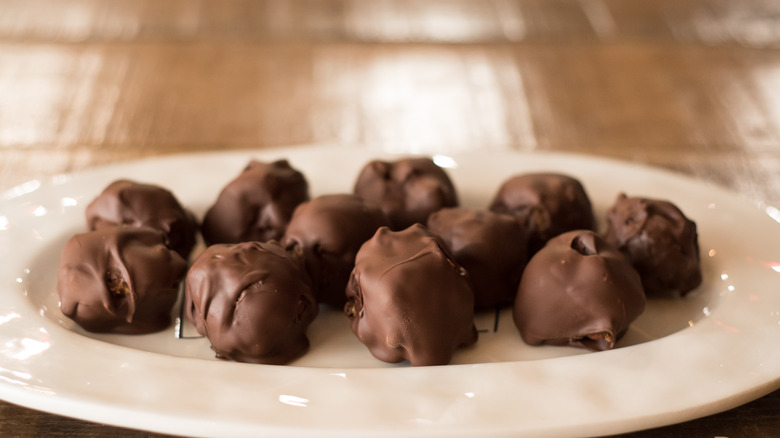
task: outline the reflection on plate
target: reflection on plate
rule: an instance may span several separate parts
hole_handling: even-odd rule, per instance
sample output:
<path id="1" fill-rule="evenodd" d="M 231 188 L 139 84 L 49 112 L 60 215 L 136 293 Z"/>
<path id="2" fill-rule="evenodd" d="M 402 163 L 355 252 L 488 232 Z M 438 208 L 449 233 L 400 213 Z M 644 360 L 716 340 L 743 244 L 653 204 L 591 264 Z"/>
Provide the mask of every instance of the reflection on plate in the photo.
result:
<path id="1" fill-rule="evenodd" d="M 214 360 L 206 339 L 176 339 L 173 329 L 145 336 L 94 335 L 84 332 L 59 312 L 56 291 L 56 266 L 64 240 L 84 228 L 83 208 L 110 182 L 121 177 L 168 186 L 185 205 L 202 215 L 222 187 L 251 159 L 287 158 L 308 176 L 313 195 L 348 192 L 362 164 L 378 155 L 361 149 L 319 147 L 178 156 L 123 164 L 19 186 L 0 195 L 0 398 L 46 411 L 109 424 L 185 435 L 381 436 L 391 431 L 415 436 L 562 435 L 592 435 L 617 433 L 681 421 L 728 409 L 780 387 L 780 293 L 780 227 L 774 209 L 761 210 L 726 191 L 671 173 L 629 164 L 574 155 L 495 153 L 438 157 L 456 182 L 462 204 L 483 209 L 501 182 L 517 172 L 551 170 L 571 174 L 582 181 L 600 218 L 619 192 L 671 200 L 698 223 L 705 283 L 683 300 L 654 300 L 614 351 L 595 353 L 564 347 L 530 347 L 522 343 L 508 313 L 477 315 L 477 326 L 482 332 L 476 347 L 458 351 L 452 366 L 420 368 L 385 364 L 374 359 L 349 331 L 347 319 L 338 312 L 324 310 L 309 330 L 312 350 L 290 366 L 247 365 Z M 184 325 L 185 334 L 194 334 L 192 327 Z"/>

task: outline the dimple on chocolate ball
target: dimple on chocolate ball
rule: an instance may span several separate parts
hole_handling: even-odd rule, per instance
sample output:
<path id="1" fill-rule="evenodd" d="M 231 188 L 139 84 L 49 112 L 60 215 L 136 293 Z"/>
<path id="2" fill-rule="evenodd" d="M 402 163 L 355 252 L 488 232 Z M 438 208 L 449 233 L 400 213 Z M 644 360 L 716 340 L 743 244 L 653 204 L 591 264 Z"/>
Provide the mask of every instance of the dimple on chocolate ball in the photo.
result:
<path id="1" fill-rule="evenodd" d="M 183 207 L 171 191 L 156 185 L 139 183 L 128 180 L 117 180 L 108 185 L 86 208 L 87 226 L 89 230 L 101 229 L 108 226 L 125 225 L 139 227 L 146 226 L 161 230 L 166 236 L 168 246 L 178 252 L 182 257 L 187 258 L 195 245 L 198 225 L 194 215 Z"/>
<path id="2" fill-rule="evenodd" d="M 280 160 L 269 163 L 252 160 L 238 176 L 224 187 L 215 203 L 205 215 L 202 226 L 202 233 L 207 244 L 278 240 L 282 237 L 296 207 L 309 199 L 308 183 L 303 174 L 290 166 L 288 161 Z"/>
<path id="3" fill-rule="evenodd" d="M 293 258 L 276 241 L 264 242 L 248 242 L 236 244 L 219 244 L 210 246 L 196 259 L 187 275 L 185 285 L 186 302 L 189 317 L 200 334 L 208 338 L 218 358 L 250 363 L 275 364 L 285 364 L 303 355 L 310 348 L 306 330 L 318 312 L 311 285 L 300 261 Z"/>
<path id="4" fill-rule="evenodd" d="M 605 350 L 613 348 L 616 342 L 627 330 L 630 324 L 644 311 L 645 297 L 639 276 L 623 254 L 591 230 L 575 230 L 557 236 L 531 258 L 522 277 L 513 309 L 513 319 L 524 341 L 531 345 L 547 344 L 580 347 L 592 350 Z"/>
<path id="5" fill-rule="evenodd" d="M 170 325 L 172 308 L 178 296 L 180 282 L 186 273 L 187 263 L 179 254 L 167 247 L 164 233 L 156 229 L 145 227 L 114 226 L 75 235 L 69 239 L 63 249 L 59 265 L 57 287 L 61 303 L 60 308 L 63 314 L 88 331 L 102 333 L 145 334 L 162 330 Z"/>
<path id="6" fill-rule="evenodd" d="M 688 219 L 678 207 L 669 201 L 637 197 L 629 197 L 621 193 L 607 212 L 607 221 L 608 227 L 605 238 L 625 254 L 639 273 L 647 296 L 670 296 L 676 294 L 684 295 L 698 287 L 702 281 L 697 229 L 695 222 Z"/>
<path id="7" fill-rule="evenodd" d="M 531 256 L 542 247 L 550 239 L 564 232 L 579 229 L 593 230 L 596 225 L 590 201 L 581 183 L 576 179 L 568 175 L 553 173 L 530 173 L 515 176 L 505 181 L 499 189 L 490 206 L 491 211 L 512 215 L 523 223 L 528 233 L 528 251 Z"/>
<path id="8" fill-rule="evenodd" d="M 345 288 L 354 265 L 356 255 L 362 244 L 373 236 L 379 227 L 390 225 L 386 215 L 376 206 L 355 195 L 346 194 L 321 195 L 297 207 L 281 242 L 285 250 L 301 254 L 314 285 L 318 302 L 322 302 L 341 309 L 346 302 Z"/>
<path id="9" fill-rule="evenodd" d="M 402 230 L 416 223 L 424 224 L 430 214 L 443 208 L 458 206 L 458 199 L 455 187 L 445 171 L 427 157 L 401 159 L 393 162 L 376 160 L 367 163 L 360 172 L 354 187 L 354 193 L 362 198 L 379 205 L 389 218 L 392 230 Z"/>
<path id="10" fill-rule="evenodd" d="M 352 331 L 377 359 L 392 363 L 408 360 L 413 366 L 442 365 L 450 362 L 457 348 L 474 344 L 478 337 L 473 321 L 474 298 L 466 271 L 454 261 L 439 238 L 431 233 L 423 225 L 417 224 L 396 233 L 386 227 L 380 228 L 373 237 L 362 246 L 356 257 L 356 264 L 347 287 L 347 303 L 344 311 L 351 320 Z"/>
<path id="11" fill-rule="evenodd" d="M 475 297 L 475 310 L 493 309 L 513 302 L 521 276 L 527 261 L 526 236 L 525 231 L 521 224 L 511 216 L 503 214 L 465 208 L 447 208 L 434 213 L 428 218 L 427 225 L 431 232 L 441 237 L 451 252 L 455 260 L 467 270 L 473 286 Z"/>

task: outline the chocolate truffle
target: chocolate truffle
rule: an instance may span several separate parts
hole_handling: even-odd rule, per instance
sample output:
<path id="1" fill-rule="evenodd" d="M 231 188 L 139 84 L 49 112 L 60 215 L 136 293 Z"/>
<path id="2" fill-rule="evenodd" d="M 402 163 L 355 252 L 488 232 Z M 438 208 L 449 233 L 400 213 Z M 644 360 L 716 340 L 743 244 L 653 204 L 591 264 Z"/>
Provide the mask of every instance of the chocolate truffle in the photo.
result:
<path id="1" fill-rule="evenodd" d="M 529 255 L 533 255 L 551 238 L 567 231 L 579 229 L 594 230 L 595 222 L 590 201 L 583 187 L 579 181 L 567 175 L 552 173 L 534 173 L 515 176 L 504 182 L 490 205 L 490 210 L 499 213 L 509 214 L 519 219 L 526 227 L 528 234 Z"/>
<path id="2" fill-rule="evenodd" d="M 386 216 L 375 204 L 370 204 L 361 198 L 350 194 L 336 194 L 317 197 L 301 205 L 295 210 L 281 244 L 289 251 L 300 253 L 305 261 L 306 268 L 313 281 L 318 301 L 342 309 L 346 301 L 345 289 L 351 272 L 354 267 L 356 255 L 362 244 L 373 236 L 378 228 L 390 225 Z"/>
<path id="3" fill-rule="evenodd" d="M 473 321 L 474 296 L 465 270 L 454 261 L 439 238 L 431 233 L 422 225 L 417 224 L 405 230 L 393 233 L 388 227 L 381 227 L 373 237 L 362 246 L 356 257 L 356 263 L 346 290 L 348 299 L 344 311 L 351 320 L 351 328 L 361 342 L 365 344 L 376 358 L 386 362 L 395 363 L 407 360 L 414 366 L 449 364 L 456 348 L 476 343 L 477 333 Z"/>
<path id="4" fill-rule="evenodd" d="M 187 275 L 185 290 L 190 317 L 198 332 L 208 338 L 217 357 L 241 362 L 271 364 L 285 364 L 303 355 L 310 348 L 306 330 L 318 312 L 311 285 L 300 261 L 284 251 L 277 241 L 263 242 L 246 242 L 233 245 L 219 244 L 208 247 L 195 261 Z"/>
<path id="5" fill-rule="evenodd" d="M 390 220 L 393 230 L 402 230 L 415 223 L 425 224 L 429 214 L 446 207 L 454 207 L 458 205 L 457 193 L 454 186 L 445 171 L 434 163 L 429 157 L 403 159 L 392 162 L 375 160 L 366 164 L 359 175 L 354 188 L 354 193 L 367 200 L 379 204 Z"/>
<path id="6" fill-rule="evenodd" d="M 621 193 L 607 213 L 608 228 L 604 238 L 614 245 L 627 256 L 640 275 L 647 296 L 670 296 L 676 294 L 684 295 L 699 286 L 702 281 L 698 240 L 696 224 L 690 220 L 672 202 L 636 197 L 628 197 Z"/>
<path id="7" fill-rule="evenodd" d="M 308 184 L 303 174 L 290 166 L 287 160 L 280 160 L 269 163 L 251 161 L 238 177 L 224 187 L 214 205 L 208 210 L 202 225 L 202 233 L 207 244 L 222 243 L 236 243 L 248 241 L 261 241 L 278 240 L 282 237 L 294 210 L 299 204 L 309 199 Z"/>
<path id="8" fill-rule="evenodd" d="M 171 310 L 178 296 L 179 284 L 186 272 L 187 263 L 178 253 L 166 247 L 164 232 L 148 227 L 113 226 L 75 235 L 68 240 L 63 250 L 59 266 L 57 288 L 61 303 L 61 312 L 88 331 L 105 333 L 142 334 L 155 332 L 167 328 L 171 321 Z"/>
<path id="9" fill-rule="evenodd" d="M 184 209 L 177 199 L 169 190 L 156 185 L 139 183 L 127 180 L 117 180 L 106 187 L 103 192 L 90 203 L 85 210 L 88 230 L 100 229 L 107 226 L 126 225 L 138 227 L 146 226 L 162 230 L 166 236 L 168 246 L 187 258 L 195 244 L 198 227 L 196 219 L 190 211 Z"/>
<path id="10" fill-rule="evenodd" d="M 511 216 L 502 214 L 465 208 L 447 208 L 434 213 L 428 218 L 427 225 L 431 232 L 441 237 L 453 255 L 454 259 L 467 270 L 472 283 L 475 296 L 475 310 L 491 309 L 511 303 L 514 299 L 523 270 L 527 261 L 526 246 L 526 234 L 521 224 Z"/>
<path id="11" fill-rule="evenodd" d="M 638 274 L 621 252 L 590 230 L 575 230 L 555 237 L 530 259 L 521 280 L 513 310 L 514 321 L 524 341 L 531 345 L 547 344 L 583 347 L 592 350 L 605 350 L 613 348 L 616 341 L 625 333 L 629 326 L 644 310 L 645 297 Z"/>

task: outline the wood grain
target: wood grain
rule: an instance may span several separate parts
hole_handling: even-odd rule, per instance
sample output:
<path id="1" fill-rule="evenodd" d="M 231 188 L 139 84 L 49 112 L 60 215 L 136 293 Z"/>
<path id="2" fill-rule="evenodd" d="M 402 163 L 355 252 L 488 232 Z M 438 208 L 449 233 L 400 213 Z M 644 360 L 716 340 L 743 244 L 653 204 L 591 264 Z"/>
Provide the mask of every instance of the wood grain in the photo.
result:
<path id="1" fill-rule="evenodd" d="M 6 187 L 41 173 L 36 161 L 34 169 L 21 167 L 29 154 L 43 153 L 62 164 L 43 164 L 43 169 L 70 171 L 113 160 L 189 151 L 320 143 L 362 144 L 372 148 L 423 153 L 482 149 L 556 150 L 594 154 L 670 167 L 746 191 L 747 195 L 774 203 L 780 200 L 780 189 L 771 177 L 777 169 L 780 135 L 780 51 L 626 44 L 555 46 L 405 44 L 401 45 L 313 44 L 104 44 L 64 45 L 5 43 L 0 54 L 0 65 L 14 66 L 0 71 L 0 129 L 1 185 Z M 734 167 L 718 169 L 720 163 Z"/>

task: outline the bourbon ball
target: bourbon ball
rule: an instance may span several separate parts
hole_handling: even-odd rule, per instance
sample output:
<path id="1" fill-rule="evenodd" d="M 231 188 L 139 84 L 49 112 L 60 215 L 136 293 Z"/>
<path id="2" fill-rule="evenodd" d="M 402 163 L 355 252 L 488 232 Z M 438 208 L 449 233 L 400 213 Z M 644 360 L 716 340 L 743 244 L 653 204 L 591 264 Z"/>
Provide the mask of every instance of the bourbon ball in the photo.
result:
<path id="1" fill-rule="evenodd" d="M 356 255 L 362 244 L 373 236 L 378 228 L 389 225 L 388 219 L 378 206 L 369 203 L 361 198 L 351 194 L 335 194 L 320 196 L 298 206 L 293 215 L 282 241 L 282 245 L 289 251 L 300 253 L 314 285 L 318 301 L 340 309 L 346 304 L 345 289 L 351 272 L 354 267 Z"/>
<path id="2" fill-rule="evenodd" d="M 183 207 L 171 191 L 160 186 L 135 182 L 128 180 L 117 180 L 108 185 L 85 209 L 88 230 L 95 230 L 110 226 L 123 225 L 139 227 L 145 226 L 159 229 L 165 234 L 168 246 L 187 259 L 195 244 L 198 226 L 194 215 Z"/>
<path id="3" fill-rule="evenodd" d="M 356 264 L 347 287 L 347 303 L 344 311 L 351 320 L 352 331 L 378 360 L 395 363 L 407 360 L 414 366 L 449 364 L 457 348 L 474 344 L 478 338 L 473 319 L 474 297 L 466 271 L 453 259 L 441 240 L 419 223 L 401 231 L 395 232 L 386 227 L 380 228 L 373 237 L 362 246 L 356 257 Z"/>
<path id="4" fill-rule="evenodd" d="M 702 281 L 697 229 L 695 222 L 687 218 L 679 208 L 670 201 L 637 197 L 629 197 L 621 193 L 607 212 L 607 230 L 605 238 L 627 256 L 641 277 L 645 293 L 650 297 L 672 296 L 676 294 L 685 295 L 700 285 Z"/>
<path id="5" fill-rule="evenodd" d="M 458 206 L 458 199 L 455 187 L 446 172 L 427 157 L 401 159 L 396 161 L 385 161 L 375 160 L 366 164 L 361 171 L 354 186 L 354 193 L 362 198 L 379 205 L 389 218 L 392 230 L 402 230 L 416 223 L 424 224 L 430 214 L 443 208 Z"/>
<path id="6" fill-rule="evenodd" d="M 218 244 L 208 247 L 194 262 L 186 277 L 185 290 L 188 315 L 199 333 L 207 337 L 218 358 L 250 363 L 275 364 L 285 364 L 303 355 L 310 348 L 306 331 L 318 312 L 311 285 L 301 262 L 285 251 L 277 241 L 263 242 L 247 242 L 236 244 Z"/>
<path id="7" fill-rule="evenodd" d="M 526 228 L 528 235 L 528 251 L 531 256 L 550 239 L 564 232 L 579 229 L 594 230 L 595 221 L 590 200 L 580 182 L 571 176 L 555 173 L 529 173 L 512 177 L 502 184 L 490 205 L 490 210 L 499 213 L 509 214 L 517 218 Z"/>
<path id="8" fill-rule="evenodd" d="M 278 240 L 282 237 L 296 207 L 309 199 L 308 183 L 303 174 L 292 167 L 287 160 L 280 160 L 268 163 L 252 160 L 238 176 L 224 187 L 213 206 L 207 212 L 202 223 L 202 233 L 207 244 Z"/>
<path id="9" fill-rule="evenodd" d="M 102 333 L 143 334 L 161 331 L 170 325 L 172 308 L 178 297 L 179 285 L 187 270 L 187 263 L 179 254 L 167 247 L 164 233 L 156 229 L 145 227 L 113 226 L 72 236 L 64 246 L 59 264 L 57 288 L 61 303 L 60 308 L 63 314 L 88 331 Z"/>
<path id="10" fill-rule="evenodd" d="M 527 261 L 526 236 L 523 226 L 511 216 L 487 211 L 464 208 L 447 208 L 434 213 L 428 218 L 427 225 L 430 231 L 442 238 L 456 261 L 467 270 L 472 283 L 475 296 L 475 310 L 495 309 L 513 302 L 521 276 Z"/>
<path id="11" fill-rule="evenodd" d="M 617 341 L 627 330 L 630 324 L 644 311 L 645 297 L 639 276 L 626 257 L 616 248 L 590 230 L 575 230 L 560 235 L 552 239 L 530 259 L 521 280 L 513 310 L 514 321 L 524 341 L 531 345 L 549 344 L 554 345 L 566 345 L 594 350 L 612 349 Z"/>

